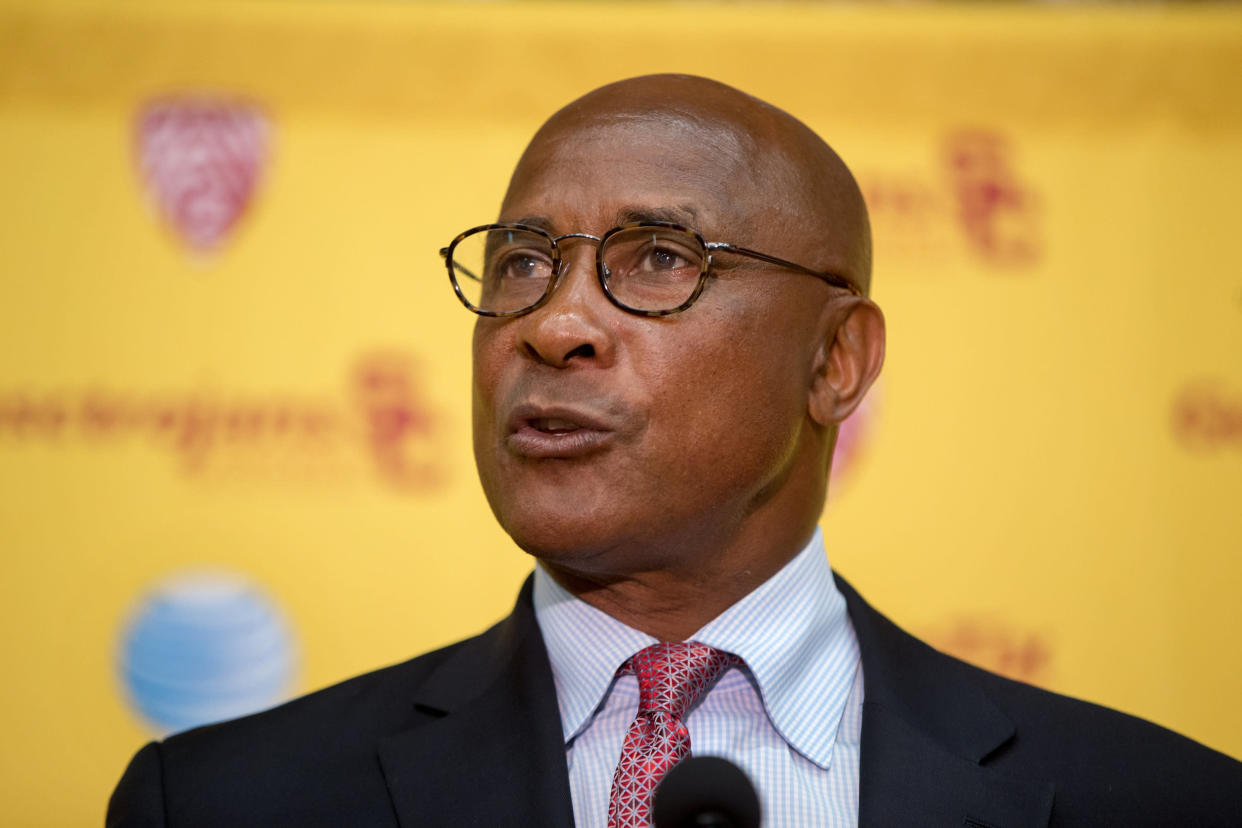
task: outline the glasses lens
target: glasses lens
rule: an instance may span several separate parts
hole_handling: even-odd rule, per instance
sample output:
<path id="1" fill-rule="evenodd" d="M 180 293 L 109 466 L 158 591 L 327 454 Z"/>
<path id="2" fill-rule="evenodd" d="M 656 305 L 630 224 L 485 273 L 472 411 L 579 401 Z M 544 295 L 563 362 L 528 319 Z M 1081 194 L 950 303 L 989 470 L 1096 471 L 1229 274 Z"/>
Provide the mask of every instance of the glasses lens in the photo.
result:
<path id="1" fill-rule="evenodd" d="M 696 235 L 681 230 L 659 227 L 634 227 L 619 231 L 608 238 L 601 253 L 607 271 L 606 278 L 610 291 L 619 302 L 633 309 L 647 311 L 663 311 L 677 308 L 689 300 L 695 291 L 704 268 L 705 252 Z"/>
<path id="2" fill-rule="evenodd" d="M 450 264 L 455 283 L 467 301 L 477 310 L 492 312 L 508 312 L 521 310 L 536 304 L 546 291 L 553 273 L 553 248 L 549 239 L 537 233 L 516 229 L 491 229 L 477 231 L 460 240 L 453 249 Z"/>

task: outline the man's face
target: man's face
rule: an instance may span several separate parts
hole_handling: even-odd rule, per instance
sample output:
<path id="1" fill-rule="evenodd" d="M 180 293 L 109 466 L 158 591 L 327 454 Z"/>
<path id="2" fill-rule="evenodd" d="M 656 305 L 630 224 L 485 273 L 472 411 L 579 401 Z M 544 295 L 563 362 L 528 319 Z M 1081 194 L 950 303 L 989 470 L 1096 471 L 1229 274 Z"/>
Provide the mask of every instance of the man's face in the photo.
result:
<path id="1" fill-rule="evenodd" d="M 804 434 L 815 330 L 827 287 L 814 278 L 732 262 L 715 269 L 701 297 L 688 311 L 662 318 L 643 318 L 617 309 L 602 293 L 594 269 L 594 243 L 570 239 L 561 243 L 566 271 L 547 305 L 514 319 L 479 318 L 473 335 L 475 455 L 485 493 L 502 526 L 526 551 L 580 575 L 605 577 L 674 566 L 679 550 L 727 539 L 793 475 Z M 502 209 L 501 221 L 538 224 L 556 235 L 581 232 L 598 236 L 619 223 L 647 218 L 673 220 L 697 229 L 708 241 L 729 241 L 795 259 L 806 255 L 773 223 L 744 147 L 730 132 L 675 122 L 631 118 L 540 137 L 523 158 Z"/>

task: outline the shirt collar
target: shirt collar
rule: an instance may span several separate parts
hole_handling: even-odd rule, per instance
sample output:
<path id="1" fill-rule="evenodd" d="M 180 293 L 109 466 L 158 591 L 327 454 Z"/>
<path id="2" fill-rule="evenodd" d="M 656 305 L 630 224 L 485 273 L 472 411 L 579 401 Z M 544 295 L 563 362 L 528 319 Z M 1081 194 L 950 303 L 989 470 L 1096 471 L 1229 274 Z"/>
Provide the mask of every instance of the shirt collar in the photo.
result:
<path id="1" fill-rule="evenodd" d="M 826 554 L 821 531 L 817 528 L 809 543 L 786 566 L 690 638 L 740 656 L 755 679 L 772 725 L 793 748 L 820 767 L 829 766 L 838 726 L 858 664 L 858 647 L 841 593 L 836 588 Z M 573 596 L 537 565 L 534 578 L 534 609 L 549 654 L 566 743 L 583 730 L 613 683 L 618 668 L 633 654 L 658 640 L 628 626 Z"/>
<path id="2" fill-rule="evenodd" d="M 565 739 L 567 743 L 582 730 L 612 684 L 618 668 L 636 652 L 657 642 L 656 638 L 634 629 L 579 599 L 555 581 L 541 566 L 537 565 L 534 572 L 533 604 L 552 668 Z"/>

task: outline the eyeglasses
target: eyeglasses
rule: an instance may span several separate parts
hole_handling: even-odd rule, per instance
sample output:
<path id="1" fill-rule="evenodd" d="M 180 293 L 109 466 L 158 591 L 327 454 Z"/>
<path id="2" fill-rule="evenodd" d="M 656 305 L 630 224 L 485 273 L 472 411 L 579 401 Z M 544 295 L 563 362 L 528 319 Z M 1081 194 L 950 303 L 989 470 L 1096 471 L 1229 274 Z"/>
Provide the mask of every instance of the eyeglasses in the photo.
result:
<path id="1" fill-rule="evenodd" d="M 675 223 L 651 221 L 620 225 L 599 236 L 577 233 L 555 236 L 540 228 L 519 224 L 487 224 L 464 231 L 441 251 L 456 295 L 468 309 L 485 317 L 514 317 L 533 311 L 548 301 L 562 274 L 562 259 L 559 243 L 568 239 L 584 239 L 596 242 L 596 271 L 602 291 L 617 308 L 638 315 L 658 318 L 687 310 L 703 291 L 715 251 L 736 254 L 811 275 L 859 296 L 862 291 L 850 280 L 836 274 L 816 270 L 757 251 L 722 242 L 706 242 L 697 231 Z"/>

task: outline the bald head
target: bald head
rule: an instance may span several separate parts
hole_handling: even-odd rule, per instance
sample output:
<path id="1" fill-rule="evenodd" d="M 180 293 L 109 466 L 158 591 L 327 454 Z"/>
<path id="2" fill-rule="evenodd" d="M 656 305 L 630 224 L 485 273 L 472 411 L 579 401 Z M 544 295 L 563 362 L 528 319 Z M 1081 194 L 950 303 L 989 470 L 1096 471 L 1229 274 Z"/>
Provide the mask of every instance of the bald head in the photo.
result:
<path id="1" fill-rule="evenodd" d="M 848 276 L 866 292 L 870 282 L 871 242 L 866 208 L 858 186 L 844 162 L 819 136 L 790 114 L 731 87 L 709 79 L 685 75 L 651 75 L 621 81 L 596 89 L 559 110 L 536 133 L 514 172 L 507 197 L 544 173 L 550 160 L 587 149 L 607 155 L 610 145 L 622 137 L 639 137 L 649 148 L 651 165 L 668 164 L 667 175 L 674 181 L 689 170 L 679 169 L 670 151 L 690 147 L 709 152 L 721 194 L 732 206 L 728 230 L 736 236 L 727 241 L 784 251 L 804 264 Z"/>

